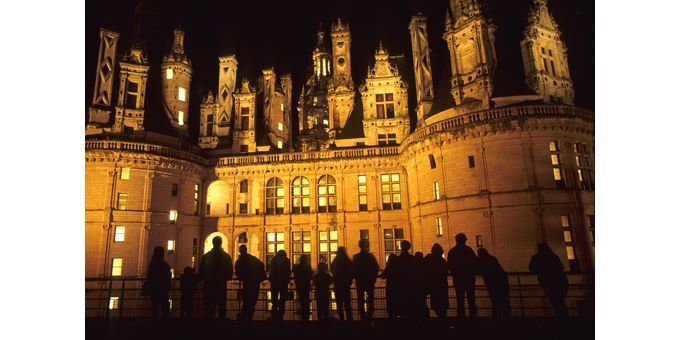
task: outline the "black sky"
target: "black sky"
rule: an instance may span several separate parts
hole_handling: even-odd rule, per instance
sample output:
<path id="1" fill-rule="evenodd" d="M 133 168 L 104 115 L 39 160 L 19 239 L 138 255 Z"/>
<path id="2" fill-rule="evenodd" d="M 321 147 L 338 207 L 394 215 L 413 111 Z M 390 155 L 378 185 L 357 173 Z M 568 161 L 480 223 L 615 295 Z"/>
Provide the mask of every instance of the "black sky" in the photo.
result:
<path id="1" fill-rule="evenodd" d="M 197 135 L 200 100 L 210 90 L 217 91 L 217 56 L 235 53 L 238 60 L 238 85 L 243 75 L 254 81 L 264 67 L 274 66 L 278 74 L 291 73 L 294 81 L 293 96 L 297 99 L 316 40 L 316 32 L 320 23 L 328 34 L 331 22 L 340 17 L 349 21 L 352 35 L 352 71 L 355 84 L 361 84 L 366 76 L 367 66 L 372 65 L 375 48 L 380 40 L 391 55 L 403 54 L 411 66 L 410 38 L 407 27 L 411 16 L 419 11 L 428 16 L 428 28 L 435 85 L 439 80 L 440 69 L 449 63 L 449 54 L 443 39 L 444 12 L 449 0 L 382 0 L 310 1 L 306 0 L 286 1 L 184 1 L 164 0 L 155 2 L 158 9 L 156 28 L 149 40 L 150 79 L 148 88 L 147 109 L 154 110 L 153 100 L 159 96 L 160 59 L 171 46 L 172 29 L 180 23 L 186 30 L 185 45 L 193 64 L 194 72 L 190 93 L 190 135 Z M 576 105 L 593 109 L 595 104 L 594 81 L 594 2 L 586 0 L 550 0 L 548 5 L 562 32 L 562 37 L 568 47 L 569 65 L 576 94 Z M 495 75 L 495 96 L 526 92 L 519 44 L 525 27 L 530 0 L 488 0 L 489 14 L 498 27 L 496 34 L 496 47 L 498 54 L 498 64 Z M 86 65 L 85 63 L 86 107 L 91 103 L 99 43 L 98 30 L 103 26 L 121 33 L 119 54 L 128 49 L 132 33 L 133 9 L 138 0 L 86 2 Z M 165 117 L 164 113 L 147 111 L 147 129 L 153 130 Z M 413 95 L 412 69 L 403 77 L 410 84 L 409 93 Z"/>

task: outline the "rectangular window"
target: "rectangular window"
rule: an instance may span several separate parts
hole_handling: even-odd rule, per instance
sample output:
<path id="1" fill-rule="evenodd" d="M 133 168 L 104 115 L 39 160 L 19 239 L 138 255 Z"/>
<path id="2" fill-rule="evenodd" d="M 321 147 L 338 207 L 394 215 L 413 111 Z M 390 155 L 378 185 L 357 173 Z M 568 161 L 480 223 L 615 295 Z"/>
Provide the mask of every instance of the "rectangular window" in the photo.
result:
<path id="1" fill-rule="evenodd" d="M 333 260 L 338 247 L 338 230 L 326 230 L 324 231 L 319 231 L 319 237 L 318 241 L 319 251 L 319 263 L 324 262 L 330 264 Z"/>
<path id="2" fill-rule="evenodd" d="M 169 220 L 174 223 L 176 222 L 178 215 L 178 214 L 177 210 L 170 210 L 169 215 Z"/>
<path id="3" fill-rule="evenodd" d="M 470 155 L 469 157 L 468 155 L 468 162 L 469 168 L 474 168 L 475 166 L 475 160 L 474 156 Z"/>
<path id="4" fill-rule="evenodd" d="M 117 310 L 119 307 L 119 297 L 115 296 L 111 296 L 109 302 L 109 310 Z"/>
<path id="5" fill-rule="evenodd" d="M 545 54 L 545 48 L 543 47 L 541 47 L 541 53 L 544 54 Z"/>
<path id="6" fill-rule="evenodd" d="M 126 193 L 118 193 L 117 198 L 117 206 L 118 210 L 127 210 L 128 194 Z"/>
<path id="7" fill-rule="evenodd" d="M 567 256 L 569 263 L 570 270 L 574 271 L 578 271 L 578 264 L 575 256 L 574 247 L 574 237 L 573 239 L 571 220 L 569 215 L 561 215 L 561 226 L 562 226 L 565 245 Z"/>
<path id="8" fill-rule="evenodd" d="M 562 167 L 561 158 L 559 150 L 557 141 L 550 141 L 549 144 L 550 157 L 553 171 L 553 177 L 557 188 L 564 188 L 565 185 L 562 173 Z"/>
<path id="9" fill-rule="evenodd" d="M 111 276 L 121 276 L 122 274 L 123 259 L 121 258 L 114 258 L 113 257 L 112 262 Z"/>
<path id="10" fill-rule="evenodd" d="M 248 180 L 244 180 L 240 182 L 239 187 L 239 193 L 248 193 Z"/>
<path id="11" fill-rule="evenodd" d="M 386 93 L 384 94 L 376 94 L 376 110 L 377 118 L 395 118 L 394 98 L 392 93 Z"/>
<path id="12" fill-rule="evenodd" d="M 367 229 L 361 229 L 360 232 L 360 239 L 363 240 L 369 240 L 369 230 Z"/>
<path id="13" fill-rule="evenodd" d="M 398 173 L 391 173 L 389 174 L 381 174 L 382 206 L 383 210 L 396 210 L 401 209 L 401 200 L 400 179 Z"/>
<path id="14" fill-rule="evenodd" d="M 367 192 L 367 179 L 366 175 L 359 175 L 358 178 L 358 189 L 359 207 L 359 211 L 368 211 L 367 198 L 368 197 Z"/>
<path id="15" fill-rule="evenodd" d="M 181 126 L 185 125 L 184 124 L 184 112 L 180 110 L 179 112 L 178 110 L 178 124 Z"/>
<path id="16" fill-rule="evenodd" d="M 284 232 L 266 232 L 266 265 L 268 269 L 271 261 L 274 256 L 278 250 L 284 250 Z"/>
<path id="17" fill-rule="evenodd" d="M 241 145 L 240 148 L 240 152 L 243 153 L 247 153 L 248 151 L 248 145 Z"/>
<path id="18" fill-rule="evenodd" d="M 199 210 L 199 204 L 200 190 L 200 186 L 199 184 L 195 184 L 194 187 L 194 215 L 197 216 L 198 216 Z"/>
<path id="19" fill-rule="evenodd" d="M 291 237 L 292 235 L 292 260 L 293 264 L 299 263 L 300 256 L 304 255 L 308 257 L 311 256 L 311 231 L 293 231 Z"/>
<path id="20" fill-rule="evenodd" d="M 114 238 L 114 242 L 124 242 L 125 238 L 125 226 L 116 226 L 115 229 Z"/>
<path id="21" fill-rule="evenodd" d="M 249 128 L 249 116 L 241 116 L 241 130 L 248 130 Z"/>
<path id="22" fill-rule="evenodd" d="M 439 200 L 440 198 L 439 184 L 436 180 L 433 184 L 434 198 L 435 200 Z"/>
<path id="23" fill-rule="evenodd" d="M 278 129 L 279 131 L 283 131 L 283 125 L 282 123 L 278 123 Z"/>
<path id="24" fill-rule="evenodd" d="M 481 235 L 476 235 L 476 244 L 478 248 L 480 248 L 484 247 L 483 238 L 483 236 Z"/>
<path id="25" fill-rule="evenodd" d="M 170 255 L 174 254 L 175 248 L 175 240 L 168 240 L 167 243 L 167 251 L 168 255 Z"/>
<path id="26" fill-rule="evenodd" d="M 378 145 L 381 146 L 386 145 L 388 144 L 387 135 L 385 134 L 378 134 Z"/>
<path id="27" fill-rule="evenodd" d="M 404 240 L 404 233 L 402 228 L 388 228 L 383 230 L 383 234 L 385 250 L 385 257 L 386 262 L 390 254 L 394 254 L 398 255 L 401 251 L 401 241 Z"/>
<path id="28" fill-rule="evenodd" d="M 239 214 L 247 214 L 248 212 L 248 204 L 246 203 L 239 203 Z"/>
<path id="29" fill-rule="evenodd" d="M 178 100 L 185 102 L 186 100 L 186 89 L 182 87 L 179 87 L 178 96 Z"/>
<path id="30" fill-rule="evenodd" d="M 387 144 L 390 145 L 397 145 L 397 139 L 396 134 L 392 133 L 389 133 L 387 136 Z"/>
<path id="31" fill-rule="evenodd" d="M 166 70 L 166 79 L 171 80 L 169 79 L 173 79 L 174 75 L 174 70 L 172 68 L 168 67 Z"/>
<path id="32" fill-rule="evenodd" d="M 589 223 L 591 240 L 591 244 L 594 248 L 595 244 L 595 216 L 593 215 L 587 215 Z"/>
<path id="33" fill-rule="evenodd" d="M 198 251 L 198 240 L 197 238 L 193 238 L 192 249 L 192 255 L 197 255 Z"/>
<path id="34" fill-rule="evenodd" d="M 443 226 L 441 217 L 437 217 L 436 220 L 437 232 L 437 236 L 442 236 L 443 234 Z"/>
<path id="35" fill-rule="evenodd" d="M 129 81 L 127 82 L 126 93 L 126 107 L 129 108 L 136 109 L 138 106 L 137 101 L 138 103 L 139 89 L 139 85 L 137 82 Z"/>
<path id="36" fill-rule="evenodd" d="M 174 197 L 176 197 L 178 193 L 178 184 L 176 183 L 172 183 L 171 194 Z"/>
<path id="37" fill-rule="evenodd" d="M 575 160 L 577 171 L 577 176 L 579 183 L 580 188 L 583 190 L 594 190 L 594 184 L 592 180 L 591 173 L 592 169 L 587 155 L 588 145 L 584 144 L 575 143 L 573 148 L 575 155 Z"/>
<path id="38" fill-rule="evenodd" d="M 121 169 L 120 175 L 120 179 L 123 180 L 129 180 L 130 176 L 130 168 L 127 168 L 125 167 Z"/>
<path id="39" fill-rule="evenodd" d="M 230 214 L 230 207 L 229 203 L 226 203 L 226 213 L 227 215 Z"/>
<path id="40" fill-rule="evenodd" d="M 435 158 L 433 154 L 429 154 L 431 155 L 428 155 L 429 160 L 431 169 L 435 169 L 436 167 L 436 162 Z"/>
<path id="41" fill-rule="evenodd" d="M 206 214 L 208 217 L 211 213 L 211 205 L 209 202 L 206 206 Z"/>
<path id="42" fill-rule="evenodd" d="M 543 58 L 543 63 L 545 72 L 548 72 L 548 68 L 547 59 L 545 58 Z"/>
<path id="43" fill-rule="evenodd" d="M 554 77 L 556 74 L 555 69 L 554 62 L 552 59 L 550 62 L 552 74 Z"/>
<path id="44" fill-rule="evenodd" d="M 277 147 L 280 149 L 284 148 L 283 147 L 282 141 L 280 139 L 277 143 Z"/>

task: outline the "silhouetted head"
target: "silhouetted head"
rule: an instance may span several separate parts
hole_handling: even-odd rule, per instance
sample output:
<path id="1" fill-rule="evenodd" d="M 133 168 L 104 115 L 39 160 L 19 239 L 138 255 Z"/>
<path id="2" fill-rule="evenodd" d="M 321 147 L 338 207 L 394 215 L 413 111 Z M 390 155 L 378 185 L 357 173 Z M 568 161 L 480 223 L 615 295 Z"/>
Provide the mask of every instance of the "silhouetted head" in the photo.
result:
<path id="1" fill-rule="evenodd" d="M 411 246 L 410 242 L 406 240 L 402 240 L 400 243 L 401 248 L 402 252 L 408 252 L 410 250 Z"/>
<path id="2" fill-rule="evenodd" d="M 393 263 L 396 260 L 397 256 L 397 255 L 393 253 L 388 256 L 387 264 Z"/>
<path id="3" fill-rule="evenodd" d="M 285 250 L 281 249 L 282 250 L 277 251 L 276 256 L 280 258 L 286 258 L 287 256 L 287 254 Z"/>
<path id="4" fill-rule="evenodd" d="M 339 246 L 336 252 L 336 258 L 341 258 L 343 259 L 348 258 L 347 252 L 345 247 L 343 246 Z"/>
<path id="5" fill-rule="evenodd" d="M 160 246 L 156 246 L 154 249 L 153 256 L 152 254 L 151 262 L 158 262 L 163 261 L 164 257 L 164 247 Z"/>
<path id="6" fill-rule="evenodd" d="M 221 248 L 222 242 L 222 238 L 219 236 L 217 236 L 212 239 L 213 248 L 215 249 L 216 247 L 217 249 Z"/>
<path id="7" fill-rule="evenodd" d="M 193 273 L 193 268 L 188 266 L 184 268 L 183 273 L 186 275 L 192 275 Z"/>
<path id="8" fill-rule="evenodd" d="M 436 243 L 432 246 L 431 250 L 431 254 L 432 254 L 435 256 L 441 257 L 444 253 L 444 249 L 443 248 L 440 244 Z"/>
<path id="9" fill-rule="evenodd" d="M 547 243 L 542 242 L 537 244 L 538 254 L 541 255 L 545 255 L 554 254 L 554 253 Z"/>
<path id="10" fill-rule="evenodd" d="M 324 262 L 320 262 L 318 265 L 318 272 L 321 273 L 326 273 L 328 270 L 328 265 Z"/>
<path id="11" fill-rule="evenodd" d="M 477 250 L 478 256 L 478 257 L 482 257 L 489 256 L 489 255 L 488 251 L 484 248 L 480 248 Z"/>
<path id="12" fill-rule="evenodd" d="M 244 244 L 243 244 L 239 246 L 239 252 L 242 256 L 243 255 L 247 254 L 247 246 Z"/>
<path id="13" fill-rule="evenodd" d="M 368 251 L 369 249 L 369 241 L 366 239 L 361 239 L 359 242 L 359 246 L 362 252 L 363 251 Z"/>
<path id="14" fill-rule="evenodd" d="M 418 251 L 413 255 L 419 260 L 422 260 L 423 258 L 424 257 L 422 252 Z"/>
<path id="15" fill-rule="evenodd" d="M 465 245 L 467 238 L 465 234 L 464 233 L 460 233 L 455 236 L 456 244 L 461 245 Z"/>
<path id="16" fill-rule="evenodd" d="M 305 266 L 309 265 L 309 260 L 307 255 L 305 254 L 301 254 L 299 258 L 299 264 Z"/>

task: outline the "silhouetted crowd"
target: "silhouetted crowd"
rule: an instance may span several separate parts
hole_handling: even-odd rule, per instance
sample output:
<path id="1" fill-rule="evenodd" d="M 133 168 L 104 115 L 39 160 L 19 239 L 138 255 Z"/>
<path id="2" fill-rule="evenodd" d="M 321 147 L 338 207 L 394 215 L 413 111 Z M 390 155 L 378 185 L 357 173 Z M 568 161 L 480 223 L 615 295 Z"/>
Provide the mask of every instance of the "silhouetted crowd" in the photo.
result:
<path id="1" fill-rule="evenodd" d="M 466 244 L 467 238 L 463 233 L 456 235 L 456 245 L 449 250 L 445 260 L 443 246 L 435 243 L 426 257 L 420 251 L 412 255 L 410 241 L 403 240 L 400 244 L 401 253 L 389 255 L 385 268 L 382 272 L 374 255 L 369 252 L 369 241 L 364 239 L 359 242 L 360 252 L 350 258 L 344 247 L 339 247 L 329 269 L 325 262 L 319 263 L 316 273 L 312 270 L 308 255 L 301 255 L 297 264 L 293 267 L 284 250 L 279 250 L 270 262 L 268 277 L 263 262 L 248 253 L 245 245 L 239 246 L 239 257 L 232 267 L 232 257 L 222 249 L 222 238 L 213 238 L 213 248 L 202 257 L 197 274 L 188 266 L 180 277 L 181 304 L 180 318 L 192 318 L 194 298 L 199 280 L 203 281 L 204 307 L 203 316 L 208 319 L 215 318 L 215 309 L 220 319 L 225 318 L 227 283 L 235 274 L 242 285 L 237 297 L 242 302 L 238 322 L 243 326 L 251 325 L 262 282 L 269 279 L 271 291 L 271 321 L 276 322 L 284 319 L 286 300 L 293 298 L 287 287 L 292 275 L 303 322 L 310 320 L 311 291 L 313 286 L 317 310 L 317 321 L 328 321 L 332 287 L 340 321 L 352 321 L 351 285 L 355 283 L 359 313 L 362 323 L 370 326 L 373 319 L 375 283 L 378 277 L 386 280 L 386 307 L 389 318 L 413 324 L 420 324 L 428 319 L 432 308 L 440 322 L 446 320 L 449 303 L 448 274 L 452 275 L 459 319 L 476 318 L 475 283 L 477 274 L 482 277 L 491 301 L 493 318 L 502 319 L 511 317 L 508 276 L 498 260 L 482 247 L 476 253 Z M 536 275 L 558 318 L 568 317 L 565 301 L 568 285 L 562 262 L 546 243 L 539 243 L 537 254 L 531 258 L 529 270 Z M 164 247 L 156 247 L 148 268 L 148 276 L 142 289 L 144 294 L 150 296 L 153 318 L 167 318 L 169 314 L 168 292 L 171 285 L 170 267 L 163 259 Z M 430 306 L 426 305 L 429 296 Z M 467 316 L 465 305 L 467 299 Z"/>

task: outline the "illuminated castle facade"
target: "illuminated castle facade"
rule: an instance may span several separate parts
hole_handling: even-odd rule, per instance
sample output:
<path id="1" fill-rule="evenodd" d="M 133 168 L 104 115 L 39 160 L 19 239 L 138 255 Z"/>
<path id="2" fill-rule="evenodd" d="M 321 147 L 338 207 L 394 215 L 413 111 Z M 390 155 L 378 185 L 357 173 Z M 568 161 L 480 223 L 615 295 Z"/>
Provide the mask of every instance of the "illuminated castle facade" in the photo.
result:
<path id="1" fill-rule="evenodd" d="M 355 254 L 360 238 L 367 238 L 382 267 L 389 254 L 399 252 L 399 240 L 410 239 L 414 250 L 427 254 L 435 241 L 449 250 L 457 233 L 466 233 L 470 247 L 487 247 L 508 271 L 525 271 L 538 242 L 547 242 L 572 270 L 594 268 L 594 112 L 573 106 L 574 92 L 567 62 L 566 46 L 544 0 L 533 0 L 521 47 L 526 84 L 534 94 L 494 97 L 494 74 L 497 62 L 494 37 L 495 27 L 477 0 L 450 0 L 443 37 L 429 37 L 426 16 L 415 14 L 409 25 L 414 69 L 403 69 L 380 43 L 374 48 L 374 62 L 364 79 L 352 79 L 352 54 L 371 52 L 351 50 L 351 24 L 338 18 L 331 24 L 330 35 L 320 29 L 309 70 L 300 94 L 292 93 L 292 77 L 267 67 L 257 79 L 246 79 L 238 74 L 238 55 L 219 56 L 218 86 L 201 101 L 200 112 L 189 112 L 189 95 L 192 85 L 191 52 L 184 49 L 184 31 L 178 26 L 159 70 L 149 66 L 143 39 L 136 39 L 121 54 L 117 33 L 102 28 L 93 100 L 86 118 L 86 276 L 143 276 L 154 246 L 166 246 L 166 258 L 176 273 L 186 266 L 195 266 L 216 235 L 224 238 L 223 248 L 233 256 L 238 246 L 245 243 L 252 254 L 265 261 L 282 248 L 296 261 L 299 255 L 308 254 L 314 267 L 321 261 L 330 261 L 338 245 Z M 450 79 L 446 79 L 446 91 L 435 91 L 430 59 L 429 44 L 446 44 L 450 53 Z M 148 91 L 148 72 L 160 72 L 161 108 L 154 112 L 144 109 Z M 145 131 L 144 115 L 162 115 L 177 133 L 172 136 Z M 199 137 L 188 143 L 187 138 L 188 115 L 200 115 Z M 415 107 L 409 107 L 408 86 L 415 87 Z M 401 75 L 413 71 L 415 82 L 408 85 Z M 292 126 L 292 114 L 298 115 L 298 126 Z"/>

